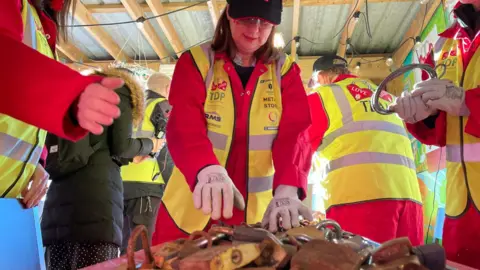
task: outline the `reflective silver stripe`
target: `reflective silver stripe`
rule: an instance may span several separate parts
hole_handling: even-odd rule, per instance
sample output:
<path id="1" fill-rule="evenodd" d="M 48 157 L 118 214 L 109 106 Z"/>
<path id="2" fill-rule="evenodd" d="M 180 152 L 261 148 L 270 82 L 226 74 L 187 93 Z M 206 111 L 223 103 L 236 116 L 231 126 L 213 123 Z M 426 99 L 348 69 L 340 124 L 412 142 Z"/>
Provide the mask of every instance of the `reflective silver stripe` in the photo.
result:
<path id="1" fill-rule="evenodd" d="M 383 164 L 393 164 L 405 166 L 411 169 L 415 169 L 415 165 L 414 161 L 407 157 L 395 154 L 391 154 L 374 152 L 362 152 L 344 156 L 335 160 L 330 161 L 326 166 L 325 173 L 329 173 L 337 169 L 355 165 L 376 163 Z"/>
<path id="2" fill-rule="evenodd" d="M 340 86 L 333 84 L 329 85 L 336 100 L 336 102 L 340 109 L 342 114 L 342 121 L 343 125 L 345 125 L 353 121 L 353 115 L 351 107 L 346 95 L 345 94 L 344 90 Z"/>
<path id="3" fill-rule="evenodd" d="M 441 52 L 445 43 L 446 43 L 447 39 L 448 38 L 441 37 L 435 42 L 434 49 L 434 53 L 437 54 Z"/>
<path id="4" fill-rule="evenodd" d="M 270 176 L 266 177 L 250 177 L 248 181 L 248 192 L 251 193 L 261 192 L 266 191 L 272 189 L 273 181 L 273 176 Z"/>
<path id="5" fill-rule="evenodd" d="M 285 53 L 281 53 L 280 56 L 280 57 L 277 61 L 275 68 L 275 70 L 277 78 L 278 86 L 281 87 L 281 83 L 282 73 L 281 75 L 282 68 L 285 62 L 286 58 L 287 57 Z"/>
<path id="6" fill-rule="evenodd" d="M 214 148 L 221 150 L 226 150 L 227 145 L 228 137 L 229 136 L 225 135 L 208 130 L 208 137 Z"/>
<path id="7" fill-rule="evenodd" d="M 28 46 L 35 50 L 37 49 L 36 30 L 36 26 L 34 18 L 32 13 L 31 6 L 27 0 L 27 21 L 25 22 L 25 26 L 23 43 Z"/>
<path id="8" fill-rule="evenodd" d="M 473 144 L 464 144 L 463 153 L 465 163 L 466 162 L 480 162 L 480 143 L 475 143 Z M 446 157 L 447 161 L 460 163 L 461 161 L 462 163 L 461 156 L 461 145 L 447 145 L 446 148 Z"/>
<path id="9" fill-rule="evenodd" d="M 4 133 L 0 133 L 0 155 L 5 156 L 18 161 L 23 162 L 27 161 L 29 156 L 30 152 L 34 146 L 34 145 Z M 41 155 L 43 148 L 38 146 L 34 150 L 28 162 L 31 164 L 36 165 Z"/>
<path id="10" fill-rule="evenodd" d="M 249 149 L 252 150 L 271 150 L 272 148 L 273 141 L 275 140 L 276 136 L 276 134 L 271 134 L 269 135 L 251 135 L 249 138 Z"/>
<path id="11" fill-rule="evenodd" d="M 155 135 L 153 131 L 137 130 L 135 133 L 135 138 L 153 138 Z"/>
<path id="12" fill-rule="evenodd" d="M 211 42 L 208 42 L 201 45 L 200 46 L 203 51 L 205 54 L 209 62 L 209 69 L 206 75 L 205 81 L 205 85 L 207 90 L 207 92 L 209 88 L 214 74 L 213 75 L 214 58 L 215 54 L 212 49 L 211 46 Z"/>
<path id="13" fill-rule="evenodd" d="M 404 136 L 408 139 L 408 136 L 404 127 L 402 126 L 396 125 L 392 123 L 384 121 L 377 121 L 371 120 L 373 121 L 361 121 L 353 122 L 343 126 L 327 135 L 323 140 L 319 150 L 323 150 L 325 148 L 334 141 L 334 140 L 343 135 L 356 132 L 376 130 L 374 131 L 384 131 Z"/>

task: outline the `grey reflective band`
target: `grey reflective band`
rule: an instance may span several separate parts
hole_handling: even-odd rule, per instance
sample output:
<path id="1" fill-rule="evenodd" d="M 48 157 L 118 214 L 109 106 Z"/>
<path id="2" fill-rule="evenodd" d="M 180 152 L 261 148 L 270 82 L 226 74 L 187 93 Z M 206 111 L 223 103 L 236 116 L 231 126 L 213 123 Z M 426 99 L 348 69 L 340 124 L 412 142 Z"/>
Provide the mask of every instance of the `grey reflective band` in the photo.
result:
<path id="1" fill-rule="evenodd" d="M 271 150 L 272 148 L 273 142 L 276 138 L 276 134 L 270 134 L 268 135 L 253 135 L 249 136 L 249 150 Z"/>
<path id="2" fill-rule="evenodd" d="M 273 185 L 273 176 L 269 176 L 265 177 L 250 177 L 248 180 L 248 192 L 250 193 L 254 193 L 266 191 L 271 190 Z"/>
<path id="3" fill-rule="evenodd" d="M 376 163 L 381 164 L 388 164 L 401 165 L 407 167 L 411 169 L 416 170 L 415 164 L 413 160 L 404 156 L 395 154 L 380 153 L 376 152 L 361 152 L 347 155 L 337 159 L 330 161 L 325 167 L 325 173 L 329 173 L 335 170 L 355 165 L 366 164 L 372 164 Z"/>
<path id="4" fill-rule="evenodd" d="M 136 139 L 137 138 L 153 138 L 155 135 L 154 131 L 137 130 L 134 135 Z"/>
<path id="5" fill-rule="evenodd" d="M 34 145 L 4 133 L 0 133 L 0 155 L 22 162 L 26 162 L 32 149 Z M 37 146 L 34 150 L 28 162 L 33 165 L 37 165 L 39 159 L 43 150 L 43 147 Z"/>
<path id="6" fill-rule="evenodd" d="M 344 91 L 341 86 L 333 84 L 329 85 L 335 98 L 337 104 L 341 111 L 342 115 L 342 121 L 343 125 L 345 125 L 353 121 L 353 115 L 351 107 L 347 97 Z"/>
<path id="7" fill-rule="evenodd" d="M 208 71 L 206 75 L 205 82 L 206 89 L 208 92 L 211 83 L 213 79 L 213 75 L 214 59 L 215 54 L 211 47 L 211 42 L 208 42 L 201 45 L 200 46 L 203 51 L 209 62 L 209 67 Z"/>
<path id="8" fill-rule="evenodd" d="M 463 158 L 465 162 L 480 162 L 480 143 L 475 143 L 473 144 L 464 144 L 463 147 Z M 446 148 L 446 160 L 450 162 L 454 162 L 458 163 L 462 162 L 461 155 L 461 145 L 447 145 Z"/>
<path id="9" fill-rule="evenodd" d="M 27 2 L 27 21 L 25 22 L 25 26 L 23 43 L 28 46 L 35 50 L 37 49 L 36 30 L 36 24 L 32 13 L 31 6 L 28 2 L 29 1 L 25 1 Z"/>
<path id="10" fill-rule="evenodd" d="M 228 136 L 223 134 L 217 133 L 209 130 L 207 135 L 214 148 L 220 150 L 226 150 L 228 138 Z"/>
<path id="11" fill-rule="evenodd" d="M 329 145 L 336 139 L 341 136 L 347 134 L 364 131 L 383 131 L 404 136 L 409 139 L 404 127 L 389 122 L 383 121 L 376 121 L 372 120 L 370 121 L 358 121 L 347 124 L 325 136 L 319 149 L 320 151 L 324 149 Z"/>

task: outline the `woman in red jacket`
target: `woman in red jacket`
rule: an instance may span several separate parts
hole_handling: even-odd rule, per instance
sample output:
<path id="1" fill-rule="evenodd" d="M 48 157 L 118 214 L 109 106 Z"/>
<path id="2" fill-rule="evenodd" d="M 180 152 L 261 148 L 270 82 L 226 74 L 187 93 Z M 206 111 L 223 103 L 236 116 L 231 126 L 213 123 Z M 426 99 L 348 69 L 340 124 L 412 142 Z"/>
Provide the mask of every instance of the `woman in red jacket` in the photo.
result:
<path id="1" fill-rule="evenodd" d="M 276 25 L 280 24 L 282 9 L 282 0 L 259 1 L 255 0 L 229 0 L 226 9 L 220 17 L 212 44 L 208 43 L 192 49 L 181 56 L 176 66 L 171 87 L 170 101 L 173 108 L 166 131 L 169 148 L 176 167 L 167 185 L 162 201 L 163 205 L 158 214 L 153 245 L 187 236 L 193 232 L 206 229 L 219 220 L 231 225 L 261 222 L 273 232 L 278 226 L 278 216 L 282 216 L 282 227 L 287 228 L 299 225 L 299 215 L 311 220 L 311 212 L 300 202 L 306 196 L 307 176 L 311 162 L 311 151 L 305 135 L 311 122 L 306 94 L 301 80 L 299 67 L 287 56 L 273 47 L 273 37 Z"/>
<path id="2" fill-rule="evenodd" d="M 110 125 L 115 117 L 119 116 L 120 112 L 116 105 L 119 101 L 119 97 L 111 90 L 122 86 L 123 82 L 119 79 L 108 78 L 103 80 L 98 76 L 84 76 L 62 64 L 36 51 L 23 43 L 24 35 L 24 23 L 22 19 L 23 0 L 18 0 L 0 1 L 0 44 L 2 44 L 2 58 L 5 64 L 0 66 L 0 74 L 2 74 L 2 86 L 0 102 L 0 114 L 6 114 L 65 138 L 77 140 L 85 135 L 89 131 L 99 135 L 103 130 L 102 125 Z M 67 15 L 73 0 L 43 0 L 37 1 L 29 0 L 38 15 L 41 25 L 37 29 L 47 41 L 51 51 L 55 53 L 55 45 L 59 35 L 57 31 L 58 25 L 67 23 Z"/>

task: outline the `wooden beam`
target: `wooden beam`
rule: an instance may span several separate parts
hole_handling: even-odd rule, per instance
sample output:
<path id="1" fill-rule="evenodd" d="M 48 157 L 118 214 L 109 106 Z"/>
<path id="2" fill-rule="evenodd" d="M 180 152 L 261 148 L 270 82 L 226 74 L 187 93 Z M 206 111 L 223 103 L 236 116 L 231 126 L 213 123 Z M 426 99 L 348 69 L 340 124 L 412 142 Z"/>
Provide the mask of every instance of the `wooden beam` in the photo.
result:
<path id="1" fill-rule="evenodd" d="M 207 3 L 208 9 L 210 13 L 212 20 L 214 28 L 215 29 L 219 18 L 220 16 L 219 9 L 217 4 L 217 0 L 209 0 Z"/>
<path id="2" fill-rule="evenodd" d="M 293 12 L 292 27 L 292 37 L 296 37 L 298 34 L 300 19 L 300 0 L 294 0 Z M 291 56 L 294 58 L 296 58 L 296 49 L 297 43 L 294 38 L 291 43 Z"/>
<path id="3" fill-rule="evenodd" d="M 352 17 L 349 19 L 348 23 L 344 29 L 340 39 L 337 51 L 337 55 L 338 55 L 344 58 L 347 47 L 347 40 L 350 39 L 354 31 L 354 29 L 357 23 L 358 23 L 358 19 L 354 17 L 354 13 L 359 12 L 364 4 L 365 0 L 358 0 L 358 4 L 355 5 L 355 3 L 351 4 L 348 14 Z"/>
<path id="4" fill-rule="evenodd" d="M 69 42 L 66 42 L 61 39 L 58 43 L 57 42 L 56 48 L 69 59 L 72 61 L 79 62 L 85 62 L 90 61 L 88 57 L 79 49 L 74 45 Z"/>
<path id="5" fill-rule="evenodd" d="M 91 5 L 86 5 L 90 12 L 95 13 L 119 13 L 126 12 L 125 7 L 120 4 L 89 4 Z M 316 6 L 337 5 L 354 4 L 356 0 L 301 0 L 301 6 Z M 176 2 L 162 3 L 166 11 L 174 11 L 179 9 L 184 8 L 193 4 L 198 3 L 198 1 L 194 1 L 190 2 Z M 202 3 L 193 7 L 186 9 L 188 11 L 202 11 L 209 10 L 208 3 Z M 400 2 L 412 2 L 417 0 L 369 0 L 369 3 Z M 222 0 L 216 0 L 218 10 L 222 10 L 226 5 L 226 1 Z M 295 0 L 285 0 L 284 3 L 284 7 L 292 7 Z M 141 8 L 146 12 L 153 12 L 147 4 L 140 4 Z"/>
<path id="6" fill-rule="evenodd" d="M 139 29 L 152 47 L 160 59 L 166 58 L 170 55 L 163 43 L 160 39 L 151 23 L 149 21 L 145 21 Z M 125 8 L 130 16 L 133 20 L 137 20 L 139 18 L 144 16 L 144 12 L 136 0 L 121 0 Z"/>
<path id="7" fill-rule="evenodd" d="M 108 68 L 108 67 L 115 62 L 112 61 L 93 61 L 89 62 L 86 62 L 82 64 L 70 63 L 66 63 L 66 65 L 75 70 L 80 71 L 97 68 L 102 69 Z M 152 60 L 154 61 L 149 61 L 145 62 L 143 61 L 138 63 L 140 66 L 147 67 L 153 70 L 158 71 L 160 68 L 160 66 L 164 67 L 162 66 L 175 65 L 173 64 L 164 64 L 159 61 L 159 60 Z"/>
<path id="8" fill-rule="evenodd" d="M 184 47 L 175 29 L 168 16 L 161 16 L 156 19 L 162 30 L 165 35 L 171 44 L 174 51 L 178 53 L 184 51 Z M 147 4 L 151 9 L 154 15 L 157 16 L 166 12 L 167 12 L 163 6 L 162 2 L 157 0 L 146 0 Z"/>
<path id="9" fill-rule="evenodd" d="M 415 42 L 414 41 L 415 37 L 419 36 L 427 25 L 434 14 L 436 10 L 439 6 L 442 0 L 431 0 L 426 4 L 421 6 L 414 19 L 411 23 L 410 27 L 405 34 L 403 38 L 402 43 L 406 41 L 404 45 L 397 50 L 393 57 L 394 62 L 396 66 L 401 66 L 406 58 L 413 47 Z M 407 41 L 405 40 L 412 39 L 412 41 Z"/>
<path id="10" fill-rule="evenodd" d="M 84 28 L 114 59 L 121 61 L 129 61 L 130 59 L 121 49 L 114 41 L 110 35 L 100 26 L 96 26 L 94 27 L 86 27 Z M 75 0 L 77 1 L 76 6 L 74 17 L 82 24 L 98 24 L 98 22 L 81 2 L 80 0 Z"/>

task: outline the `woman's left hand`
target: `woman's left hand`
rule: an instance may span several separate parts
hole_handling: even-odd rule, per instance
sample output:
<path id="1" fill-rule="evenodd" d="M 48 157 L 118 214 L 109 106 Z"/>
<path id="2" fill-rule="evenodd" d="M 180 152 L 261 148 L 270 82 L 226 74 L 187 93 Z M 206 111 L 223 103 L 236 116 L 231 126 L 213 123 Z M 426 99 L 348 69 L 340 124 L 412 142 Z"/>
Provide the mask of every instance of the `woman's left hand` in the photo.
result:
<path id="1" fill-rule="evenodd" d="M 47 191 L 47 187 L 49 175 L 41 165 L 37 163 L 37 166 L 29 182 L 25 188 L 21 193 L 23 197 L 22 201 L 27 208 L 31 208 L 37 206 L 41 200 L 45 195 Z"/>
<path id="2" fill-rule="evenodd" d="M 269 204 L 262 221 L 262 227 L 266 228 L 268 226 L 269 231 L 273 233 L 277 232 L 277 231 L 280 226 L 279 218 L 281 217 L 281 227 L 288 230 L 289 229 L 300 226 L 300 220 L 299 216 L 302 216 L 304 220 L 313 221 L 313 216 L 311 210 L 303 204 L 298 198 L 298 188 L 292 186 L 280 185 L 275 191 L 275 196 Z"/>

